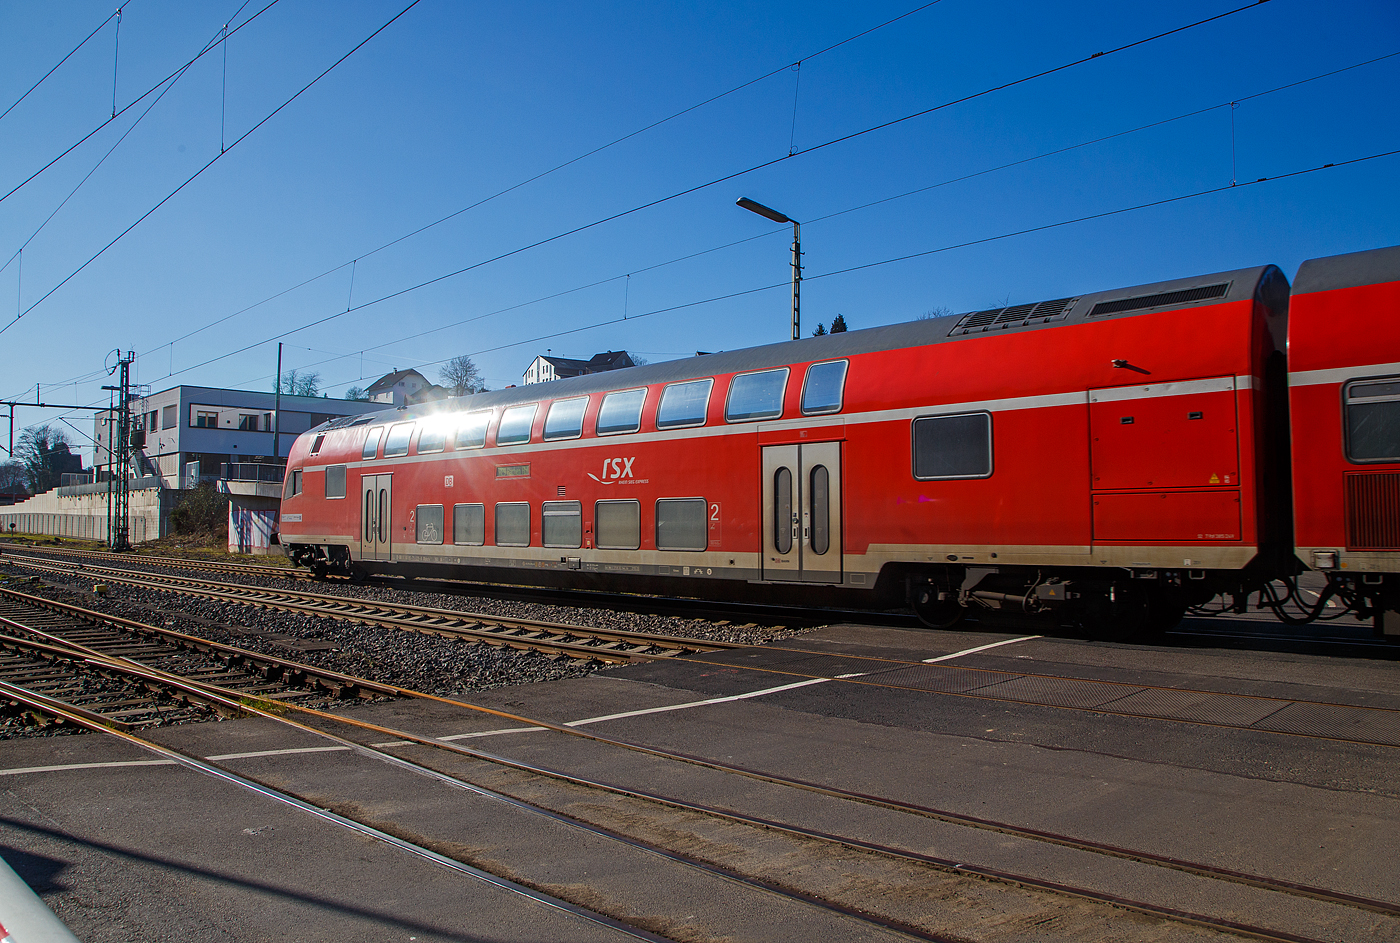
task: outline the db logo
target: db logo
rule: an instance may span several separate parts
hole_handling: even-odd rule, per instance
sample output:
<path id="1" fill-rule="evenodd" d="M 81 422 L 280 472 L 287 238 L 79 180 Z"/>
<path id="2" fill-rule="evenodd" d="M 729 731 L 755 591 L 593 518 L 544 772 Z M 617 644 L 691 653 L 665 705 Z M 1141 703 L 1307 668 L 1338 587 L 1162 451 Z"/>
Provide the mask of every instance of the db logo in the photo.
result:
<path id="1" fill-rule="evenodd" d="M 618 480 L 632 477 L 632 466 L 636 456 L 623 458 L 608 458 L 603 460 L 601 477 L 588 472 L 589 477 L 598 482 L 606 484 L 610 484 Z"/>

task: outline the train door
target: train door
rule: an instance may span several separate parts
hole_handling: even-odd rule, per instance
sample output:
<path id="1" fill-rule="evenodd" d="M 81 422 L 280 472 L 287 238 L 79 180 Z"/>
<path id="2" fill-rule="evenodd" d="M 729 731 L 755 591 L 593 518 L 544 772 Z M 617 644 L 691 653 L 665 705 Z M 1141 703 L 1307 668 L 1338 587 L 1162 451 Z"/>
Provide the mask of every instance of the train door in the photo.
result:
<path id="1" fill-rule="evenodd" d="M 392 544 L 391 509 L 392 503 L 391 474 L 367 475 L 362 477 L 361 524 L 362 547 L 361 552 L 362 559 L 388 561 L 392 559 Z"/>
<path id="2" fill-rule="evenodd" d="M 838 583 L 842 581 L 842 535 L 840 442 L 765 447 L 762 451 L 763 539 L 763 579 Z"/>

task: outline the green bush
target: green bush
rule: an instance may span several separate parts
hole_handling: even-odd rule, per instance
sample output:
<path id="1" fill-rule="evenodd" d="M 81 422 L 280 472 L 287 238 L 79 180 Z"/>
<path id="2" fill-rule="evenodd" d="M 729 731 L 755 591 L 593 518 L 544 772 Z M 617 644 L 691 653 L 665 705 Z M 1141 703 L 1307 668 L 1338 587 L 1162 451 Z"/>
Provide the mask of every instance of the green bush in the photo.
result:
<path id="1" fill-rule="evenodd" d="M 184 492 L 178 505 L 170 514 L 171 530 L 177 534 L 214 534 L 227 528 L 229 508 L 229 498 L 217 491 L 211 483 L 206 482 L 191 490 Z"/>

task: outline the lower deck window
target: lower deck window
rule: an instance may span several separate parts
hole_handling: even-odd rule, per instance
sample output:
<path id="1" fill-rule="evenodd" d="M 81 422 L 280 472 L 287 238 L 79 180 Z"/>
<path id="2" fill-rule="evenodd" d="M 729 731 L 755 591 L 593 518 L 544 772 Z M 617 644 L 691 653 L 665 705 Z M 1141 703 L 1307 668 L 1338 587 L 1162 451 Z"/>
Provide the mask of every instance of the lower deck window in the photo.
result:
<path id="1" fill-rule="evenodd" d="M 416 530 L 416 543 L 421 544 L 443 544 L 443 524 L 444 514 L 442 505 L 418 505 L 415 512 Z"/>
<path id="2" fill-rule="evenodd" d="M 1392 378 L 1355 382 L 1348 385 L 1345 392 L 1346 433 L 1347 457 L 1353 462 L 1400 462 L 1400 378 Z"/>
<path id="3" fill-rule="evenodd" d="M 917 418 L 913 423 L 913 476 L 920 480 L 989 477 L 992 473 L 992 438 L 991 417 L 990 413 L 981 412 L 954 415 Z"/>
<path id="4" fill-rule="evenodd" d="M 454 506 L 453 520 L 454 534 L 454 545 L 484 545 L 484 504 L 460 504 Z"/>
<path id="5" fill-rule="evenodd" d="M 601 549 L 636 550 L 640 548 L 640 506 L 637 500 L 613 500 L 595 502 L 595 530 L 596 546 Z"/>
<path id="6" fill-rule="evenodd" d="M 325 498 L 344 498 L 346 494 L 346 465 L 341 465 L 326 466 L 324 482 Z"/>
<path id="7" fill-rule="evenodd" d="M 499 503 L 495 505 L 495 546 L 530 546 L 530 504 L 521 502 L 513 503 Z"/>
<path id="8" fill-rule="evenodd" d="M 557 501 L 543 503 L 542 530 L 542 542 L 545 547 L 562 548 L 581 548 L 582 542 L 581 503 L 576 501 Z"/>
<path id="9" fill-rule="evenodd" d="M 656 546 L 658 550 L 703 551 L 707 548 L 708 538 L 707 504 L 704 498 L 685 498 L 681 499 L 659 499 L 656 503 Z"/>

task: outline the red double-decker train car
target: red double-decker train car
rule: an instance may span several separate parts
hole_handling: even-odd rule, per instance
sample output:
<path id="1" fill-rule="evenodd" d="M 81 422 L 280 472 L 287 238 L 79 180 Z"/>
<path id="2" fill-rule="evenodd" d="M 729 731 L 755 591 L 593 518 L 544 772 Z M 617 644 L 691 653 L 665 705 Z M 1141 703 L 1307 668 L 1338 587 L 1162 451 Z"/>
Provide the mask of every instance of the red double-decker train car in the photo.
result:
<path id="1" fill-rule="evenodd" d="M 1239 607 L 1253 591 L 1281 611 L 1300 565 L 1292 536 L 1296 512 L 1304 563 L 1343 573 L 1328 589 L 1358 611 L 1384 611 L 1400 562 L 1395 520 L 1400 473 L 1400 364 L 1400 327 L 1400 250 L 1378 250 L 1359 263 L 1308 262 L 1299 278 L 1316 313 L 1289 322 L 1290 290 L 1284 275 L 1270 266 L 856 331 L 522 387 L 333 421 L 298 437 L 289 458 L 279 536 L 292 560 L 324 573 L 380 572 L 715 597 L 874 606 L 911 605 L 929 625 L 950 625 L 970 609 L 1038 613 L 1099 626 L 1164 627 L 1221 593 Z M 1356 545 L 1345 516 L 1364 505 L 1379 514 L 1381 548 Z M 1297 501 L 1290 487 L 1289 378 L 1293 381 L 1292 445 Z"/>

